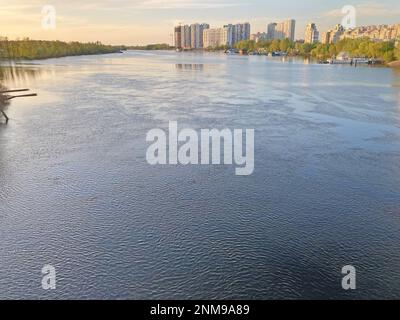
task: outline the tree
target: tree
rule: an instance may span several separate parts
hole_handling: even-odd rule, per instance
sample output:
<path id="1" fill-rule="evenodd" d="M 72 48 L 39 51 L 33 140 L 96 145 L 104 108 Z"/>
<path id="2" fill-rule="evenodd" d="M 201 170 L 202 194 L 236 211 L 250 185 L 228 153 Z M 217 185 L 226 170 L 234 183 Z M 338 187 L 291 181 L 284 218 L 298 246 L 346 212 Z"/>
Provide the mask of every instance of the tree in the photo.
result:
<path id="1" fill-rule="evenodd" d="M 0 41 L 0 50 L 3 58 L 12 59 L 41 59 L 74 55 L 83 55 L 111 53 L 117 52 L 121 49 L 119 47 L 104 45 L 98 42 L 96 43 L 84 43 L 72 42 L 68 43 L 59 41 L 39 41 L 24 39 L 26 40 L 6 41 Z"/>

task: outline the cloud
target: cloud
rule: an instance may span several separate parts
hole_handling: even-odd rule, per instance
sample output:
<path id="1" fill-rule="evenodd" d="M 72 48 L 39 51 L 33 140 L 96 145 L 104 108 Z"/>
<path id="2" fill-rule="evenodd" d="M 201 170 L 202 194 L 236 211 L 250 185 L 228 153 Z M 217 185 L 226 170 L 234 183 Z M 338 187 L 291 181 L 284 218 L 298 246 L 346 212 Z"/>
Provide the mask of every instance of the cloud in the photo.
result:
<path id="1" fill-rule="evenodd" d="M 382 3 L 372 2 L 367 2 L 359 5 L 355 5 L 357 17 L 391 17 L 400 16 L 400 6 L 395 7 L 391 6 L 390 7 Z M 341 8 L 339 8 L 326 12 L 323 16 L 333 18 L 343 17 L 344 15 Z"/>
<path id="2" fill-rule="evenodd" d="M 136 8 L 147 9 L 202 9 L 223 8 L 237 6 L 241 6 L 245 4 L 245 2 L 237 2 L 218 0 L 220 1 L 212 0 L 201 0 L 203 1 L 195 0 L 146 0 L 148 1 L 143 1 L 136 6 Z"/>
<path id="3" fill-rule="evenodd" d="M 51 4 L 55 6 L 63 6 L 67 5 L 71 8 L 86 10 L 101 10 L 106 9 L 110 10 L 117 9 L 121 10 L 122 9 L 150 10 L 157 9 L 204 9 L 223 8 L 230 7 L 245 6 L 252 1 L 230 0 L 129 0 L 88 0 L 84 1 L 78 0 L 70 0 L 67 2 L 63 0 L 52 0 Z M 7 7 L 16 9 L 20 9 L 24 6 L 30 8 L 41 6 L 45 3 L 41 0 L 30 0 L 30 5 L 26 6 L 26 0 L 12 0 L 13 4 L 9 6 L 9 1 L 0 0 L 0 7 Z"/>

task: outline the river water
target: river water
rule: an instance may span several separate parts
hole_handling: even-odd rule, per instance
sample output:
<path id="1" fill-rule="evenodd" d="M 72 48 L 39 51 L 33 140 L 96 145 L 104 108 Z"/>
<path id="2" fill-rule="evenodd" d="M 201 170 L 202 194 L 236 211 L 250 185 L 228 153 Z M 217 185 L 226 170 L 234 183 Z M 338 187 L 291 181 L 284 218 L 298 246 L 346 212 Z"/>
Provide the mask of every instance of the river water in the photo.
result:
<path id="1" fill-rule="evenodd" d="M 0 298 L 167 299 L 259 299 L 400 298 L 400 73 L 392 69 L 309 64 L 303 61 L 275 58 L 165 52 L 132 52 L 122 54 L 61 58 L 2 67 L 0 74 L 3 84 L 10 88 L 31 88 L 39 97 L 15 100 L 6 110 L 11 120 L 7 125 L 0 119 Z M 168 128 L 168 121 L 178 121 L 179 128 L 255 128 L 255 171 L 250 177 L 235 176 L 235 166 L 150 166 L 146 161 L 146 133 L 152 128 Z M 357 291 L 342 290 L 342 266 L 353 265 L 357 270 Z M 42 267 L 48 263 L 56 268 L 57 288 L 52 291 L 42 290 Z"/>

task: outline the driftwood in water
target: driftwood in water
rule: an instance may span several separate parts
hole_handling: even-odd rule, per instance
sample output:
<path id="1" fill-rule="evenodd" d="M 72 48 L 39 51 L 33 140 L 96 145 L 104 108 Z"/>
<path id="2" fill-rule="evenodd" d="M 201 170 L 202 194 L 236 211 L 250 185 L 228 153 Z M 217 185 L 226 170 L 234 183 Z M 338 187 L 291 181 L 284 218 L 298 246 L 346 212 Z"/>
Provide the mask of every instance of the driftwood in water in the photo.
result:
<path id="1" fill-rule="evenodd" d="M 5 111 L 0 110 L 0 111 L 5 118 L 6 119 L 6 123 L 8 123 L 9 119 L 8 116 L 3 112 Z"/>
<path id="2" fill-rule="evenodd" d="M 6 100 L 10 100 L 15 98 L 28 97 L 33 97 L 38 95 L 36 94 L 26 94 L 26 95 L 10 96 L 6 98 Z"/>
<path id="3" fill-rule="evenodd" d="M 36 93 L 30 94 L 19 95 L 13 96 L 5 95 L 6 93 L 25 92 L 30 90 L 28 89 L 24 89 L 8 90 L 4 90 L 4 87 L 2 91 L 0 91 L 0 107 L 2 107 L 8 104 L 8 101 L 16 98 L 29 97 L 33 97 L 38 95 Z M 3 115 L 6 120 L 6 124 L 7 122 L 8 124 L 9 118 L 6 114 L 1 108 L 0 110 L 1 114 Z"/>
<path id="4" fill-rule="evenodd" d="M 17 89 L 15 90 L 10 90 L 0 91 L 0 94 L 12 93 L 19 92 L 25 92 L 30 90 L 28 89 Z"/>

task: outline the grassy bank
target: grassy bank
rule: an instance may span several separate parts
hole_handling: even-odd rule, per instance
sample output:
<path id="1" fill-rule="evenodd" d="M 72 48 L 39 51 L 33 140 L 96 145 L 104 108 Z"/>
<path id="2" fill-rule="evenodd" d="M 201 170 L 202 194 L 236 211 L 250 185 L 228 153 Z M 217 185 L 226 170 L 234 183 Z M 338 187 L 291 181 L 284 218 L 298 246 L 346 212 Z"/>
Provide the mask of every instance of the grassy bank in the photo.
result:
<path id="1" fill-rule="evenodd" d="M 120 52 L 121 48 L 116 46 L 104 45 L 98 42 L 92 43 L 67 42 L 55 41 L 24 40 L 17 40 L 13 41 L 3 40 L 0 43 L 0 58 L 5 59 L 20 59 L 31 60 L 53 58 L 69 56 L 85 55 L 104 54 Z"/>
<path id="2" fill-rule="evenodd" d="M 396 61 L 394 61 L 388 64 L 390 67 L 396 68 L 400 68 L 400 60 Z"/>

